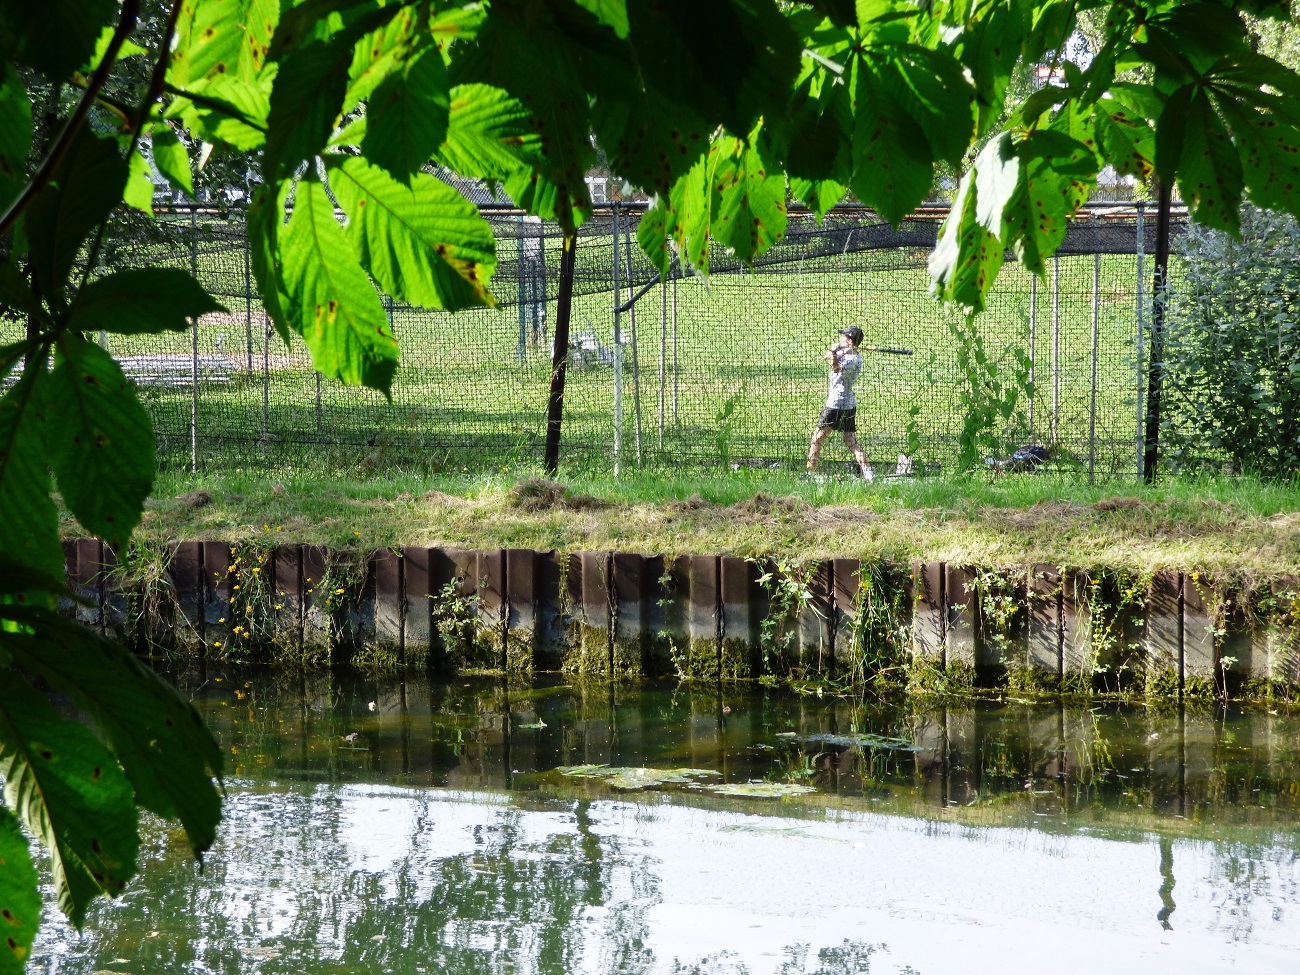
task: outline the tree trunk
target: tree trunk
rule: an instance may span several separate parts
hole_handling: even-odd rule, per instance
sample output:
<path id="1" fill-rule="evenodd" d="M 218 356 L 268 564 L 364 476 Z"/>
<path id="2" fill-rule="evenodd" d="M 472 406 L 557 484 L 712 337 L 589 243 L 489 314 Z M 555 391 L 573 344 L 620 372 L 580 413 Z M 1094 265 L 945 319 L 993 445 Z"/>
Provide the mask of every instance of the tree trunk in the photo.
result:
<path id="1" fill-rule="evenodd" d="M 544 470 L 550 476 L 555 476 L 558 469 L 560 439 L 562 430 L 565 382 L 568 362 L 570 318 L 576 255 L 576 232 L 570 232 L 564 237 L 557 300 L 557 311 L 553 342 L 552 374 L 548 404 L 546 437 L 544 455 Z"/>
<path id="2" fill-rule="evenodd" d="M 1154 482 L 1158 461 L 1159 431 L 1161 416 L 1161 401 L 1164 367 L 1164 329 L 1166 302 L 1170 228 L 1170 190 L 1160 181 L 1158 187 L 1157 236 L 1155 252 L 1152 329 L 1149 346 L 1148 387 L 1143 466 L 1143 478 L 1148 483 Z"/>

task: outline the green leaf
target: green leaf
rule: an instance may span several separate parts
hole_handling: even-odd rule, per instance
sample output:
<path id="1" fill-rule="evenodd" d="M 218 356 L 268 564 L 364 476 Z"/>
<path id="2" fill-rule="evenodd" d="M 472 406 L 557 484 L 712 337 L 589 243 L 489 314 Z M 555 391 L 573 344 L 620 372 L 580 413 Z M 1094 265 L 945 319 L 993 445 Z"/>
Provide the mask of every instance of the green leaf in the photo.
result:
<path id="1" fill-rule="evenodd" d="M 361 145 L 364 156 L 399 179 L 405 179 L 423 166 L 443 142 L 448 127 L 449 95 L 447 71 L 440 52 L 429 48 L 408 62 L 404 71 L 394 72 L 376 88 L 367 106 L 367 131 Z"/>
<path id="2" fill-rule="evenodd" d="M 639 245 L 661 276 L 666 278 L 671 268 L 672 254 L 669 244 L 670 237 L 669 224 L 671 218 L 664 201 L 661 197 L 644 215 L 638 224 L 637 233 Z"/>
<path id="3" fill-rule="evenodd" d="M 42 315 L 42 306 L 25 278 L 12 263 L 0 263 L 0 304 L 7 305 L 14 310 L 27 315 L 35 316 L 39 319 Z"/>
<path id="4" fill-rule="evenodd" d="M 976 158 L 973 169 L 975 182 L 976 200 L 975 218 L 981 226 L 995 235 L 1001 233 L 1004 210 L 1015 193 L 1020 177 L 1020 163 L 1011 134 L 1004 132 L 990 140 Z"/>
<path id="5" fill-rule="evenodd" d="M 1145 181 L 1149 179 L 1154 170 L 1155 161 L 1155 134 L 1144 117 L 1126 107 L 1116 99 L 1102 99 L 1098 101 L 1097 130 L 1102 155 L 1115 169 L 1118 174 L 1133 175 Z"/>
<path id="6" fill-rule="evenodd" d="M 57 184 L 48 186 L 40 192 L 27 211 L 24 224 L 29 241 L 32 267 L 44 296 L 61 296 L 67 275 L 87 234 L 99 224 L 122 198 L 128 175 L 127 163 L 121 158 L 115 140 L 99 138 L 86 125 L 56 173 Z"/>
<path id="7" fill-rule="evenodd" d="M 260 147 L 265 143 L 270 107 L 271 73 L 267 72 L 256 82 L 247 82 L 237 78 L 220 75 L 191 83 L 186 90 L 191 98 L 177 97 L 162 114 L 167 119 L 180 119 L 193 138 L 228 146 L 239 152 L 248 152 Z"/>
<path id="8" fill-rule="evenodd" d="M 492 180 L 504 180 L 520 168 L 539 169 L 545 164 L 541 141 L 526 106 L 503 90 L 482 84 L 465 84 L 451 88 L 448 129 L 445 142 L 436 155 L 440 163 L 460 175 Z"/>
<path id="9" fill-rule="evenodd" d="M 888 91 L 925 135 L 935 159 L 942 159 L 955 166 L 960 164 L 971 143 L 975 130 L 974 94 L 958 63 L 943 53 L 910 45 L 896 49 L 898 53 L 878 68 L 879 86 Z"/>
<path id="10" fill-rule="evenodd" d="M 154 472 L 154 441 L 150 419 L 137 397 L 134 385 L 126 378 L 117 362 L 97 345 L 71 332 L 60 339 L 55 368 L 48 379 L 49 456 L 64 502 L 82 525 L 115 547 L 124 545 L 139 519 L 143 504 L 151 489 Z"/>
<path id="11" fill-rule="evenodd" d="M 787 226 L 784 172 L 772 172 L 753 145 L 753 137 L 747 141 L 723 137 L 711 182 L 718 197 L 717 210 L 712 225 L 712 233 L 719 242 L 732 250 L 739 259 L 749 263 L 783 237 Z"/>
<path id="12" fill-rule="evenodd" d="M 268 179 L 278 180 L 292 176 L 299 163 L 312 157 L 325 146 L 338 118 L 347 80 L 340 68 L 346 58 L 350 57 L 351 45 L 337 41 L 332 43 L 314 43 L 289 53 L 282 64 L 271 94 L 264 162 L 264 171 Z"/>
<path id="13" fill-rule="evenodd" d="M 450 310 L 495 303 L 487 286 L 495 266 L 495 242 L 490 227 L 477 211 L 456 189 L 429 174 L 414 174 L 407 186 L 358 156 L 330 166 L 330 187 L 350 219 L 347 234 L 361 263 L 387 294 L 414 304 Z"/>
<path id="14" fill-rule="evenodd" d="M 455 82 L 488 84 L 511 93 L 528 109 L 541 142 L 541 165 L 531 172 L 511 171 L 505 187 L 518 205 L 545 219 L 556 219 L 566 231 L 582 224 L 590 213 L 590 199 L 585 174 L 595 155 L 590 139 L 591 119 L 587 87 L 578 72 L 581 50 L 550 19 L 524 19 L 513 7 L 493 6 L 477 40 L 454 62 Z"/>
<path id="15" fill-rule="evenodd" d="M 708 154 L 697 162 L 688 173 L 675 183 L 669 197 L 670 210 L 674 218 L 668 223 L 668 228 L 678 243 L 680 256 L 705 275 L 709 270 L 709 248 L 715 207 L 712 186 L 712 175 L 719 153 L 718 144 L 721 139 L 715 141 Z"/>
<path id="16" fill-rule="evenodd" d="M 391 5 L 371 10 L 324 41 L 317 41 L 290 50 L 282 56 L 271 94 L 263 169 L 268 178 L 277 179 L 291 175 L 302 161 L 312 158 L 326 145 L 340 115 L 348 83 L 348 69 L 352 62 L 355 45 L 365 35 L 389 22 L 402 7 Z"/>
<path id="17" fill-rule="evenodd" d="M 929 267 L 935 292 L 939 297 L 953 302 L 969 313 L 982 311 L 984 307 L 984 294 L 994 279 L 1003 260 L 1004 248 L 996 236 L 980 223 L 976 215 L 977 203 L 973 172 L 968 172 L 961 181 L 956 199 L 943 224 L 936 247 L 929 260 Z"/>
<path id="18" fill-rule="evenodd" d="M 853 109 L 851 88 L 847 84 L 827 83 L 818 98 L 808 97 L 798 109 L 785 136 L 785 168 L 792 177 L 812 181 L 833 180 L 846 184 L 852 175 L 852 153 Z"/>
<path id="19" fill-rule="evenodd" d="M 152 217 L 153 213 L 152 206 L 154 187 L 151 177 L 152 169 L 141 153 L 137 150 L 132 152 L 129 158 L 128 178 L 123 195 L 123 203 Z"/>
<path id="20" fill-rule="evenodd" d="M 857 66 L 854 87 L 853 172 L 850 187 L 861 202 L 874 208 L 895 227 L 923 201 L 933 185 L 933 164 L 926 138 L 915 120 L 892 96 L 869 67 L 863 62 Z"/>
<path id="21" fill-rule="evenodd" d="M 181 88 L 203 79 L 224 76 L 252 83 L 262 71 L 267 61 L 270 44 L 280 18 L 280 0 L 193 0 L 183 5 L 177 24 L 177 44 L 169 65 L 168 80 Z"/>
<path id="22" fill-rule="evenodd" d="M 592 107 L 592 125 L 598 141 L 606 150 L 613 170 L 636 185 L 658 192 L 667 192 L 675 180 L 686 172 L 708 148 L 711 128 L 688 101 L 671 101 L 660 91 L 647 85 L 637 76 L 627 77 L 611 72 L 611 82 L 605 85 Z M 620 78 L 628 83 L 620 85 L 613 80 Z"/>
<path id="23" fill-rule="evenodd" d="M 749 133 L 760 118 L 782 118 L 800 66 L 801 41 L 774 3 L 767 0 L 756 2 L 697 2 L 693 0 L 628 0 L 630 55 L 618 57 L 624 73 L 643 75 L 645 86 L 660 93 L 669 105 L 692 105 L 710 133 L 720 123 L 731 133 Z M 626 87 L 628 80 L 608 78 L 604 61 L 600 70 L 586 80 L 598 99 L 611 86 Z M 599 52 L 610 51 L 611 45 L 599 35 L 588 42 Z M 591 60 L 584 52 L 574 52 L 579 63 Z"/>
<path id="24" fill-rule="evenodd" d="M 629 25 L 627 5 L 626 0 L 573 0 L 581 7 L 595 15 L 599 21 L 613 29 L 617 37 L 624 38 L 628 37 Z"/>
<path id="25" fill-rule="evenodd" d="M 188 327 L 192 319 L 208 313 L 227 310 L 202 288 L 188 271 L 172 268 L 138 268 L 117 271 L 88 283 L 79 293 L 72 307 L 69 328 L 84 332 L 103 330 L 119 334 L 156 334 L 166 331 L 179 331 Z"/>
<path id="26" fill-rule="evenodd" d="M 134 874 L 139 844 L 136 809 L 131 786 L 115 759 L 87 727 L 59 716 L 43 695 L 11 670 L 0 671 L 0 766 L 6 802 L 48 850 L 59 906 L 79 928 L 89 902 L 100 893 L 116 896 Z"/>
<path id="27" fill-rule="evenodd" d="M 11 64 L 0 65 L 0 212 L 17 196 L 26 182 L 27 166 L 26 159 L 31 147 L 33 129 L 31 100 L 19 75 Z"/>
<path id="28" fill-rule="evenodd" d="M 0 946 L 0 975 L 21 975 L 33 944 L 40 920 L 42 903 L 37 872 L 31 860 L 27 839 L 13 814 L 0 805 L 0 915 L 5 921 L 4 944 Z"/>
<path id="29" fill-rule="evenodd" d="M 789 182 L 792 195 L 814 212 L 818 221 L 842 200 L 848 188 L 833 180 L 812 180 L 790 177 Z"/>
<path id="30" fill-rule="evenodd" d="M 179 820 L 185 829 L 196 857 L 212 846 L 221 813 L 221 798 L 212 781 L 222 775 L 223 754 L 194 707 L 172 687 L 137 660 L 129 650 L 47 610 L 33 609 L 13 615 L 33 629 L 33 636 L 17 635 L 1 638 L 19 668 L 45 681 L 52 689 L 68 694 L 76 705 L 94 720 L 126 773 L 139 804 L 161 816 Z"/>
<path id="31" fill-rule="evenodd" d="M 93 73 L 100 65 L 107 51 L 115 32 L 115 25 L 106 25 L 101 31 L 96 41 L 92 54 L 80 68 L 81 73 L 88 75 Z M 143 55 L 149 53 L 146 49 L 127 38 L 119 48 L 116 59 L 118 63 L 128 57 Z"/>
<path id="32" fill-rule="evenodd" d="M 118 12 L 117 0 L 46 0 L 40 3 L 28 3 L 21 0 L 5 0 L 0 5 L 0 38 L 13 57 L 39 71 L 52 81 L 63 81 L 91 56 L 103 27 L 114 22 Z"/>
<path id="33" fill-rule="evenodd" d="M 292 187 L 292 181 L 286 180 L 281 183 L 272 182 L 262 184 L 253 194 L 247 215 L 251 269 L 256 280 L 262 302 L 278 333 L 288 346 L 290 339 L 290 330 L 288 313 L 289 298 L 283 282 L 279 257 L 280 249 L 279 239 L 284 227 L 284 219 L 287 197 Z"/>
<path id="34" fill-rule="evenodd" d="M 1021 175 L 1013 197 L 1006 205 L 1003 215 L 1003 228 L 999 235 L 1002 242 L 1013 248 L 1023 265 L 1033 273 L 1042 273 L 1045 259 L 1053 253 L 1063 240 L 1074 209 L 1073 177 L 1078 176 L 1095 176 L 1095 157 L 1083 144 L 1053 131 L 1036 130 L 1015 147 L 1021 162 Z"/>
<path id="35" fill-rule="evenodd" d="M 57 510 L 51 497 L 46 421 L 46 391 L 49 375 L 46 369 L 46 356 L 33 354 L 18 380 L 0 399 L 0 552 L 56 578 L 62 575 L 64 568 L 59 538 Z"/>
<path id="36" fill-rule="evenodd" d="M 322 184 L 315 180 L 304 180 L 298 187 L 291 221 L 280 232 L 280 259 L 290 325 L 303 336 L 312 353 L 314 367 L 326 376 L 377 389 L 388 395 L 398 359 L 398 350 L 377 292 L 356 259 Z"/>
<path id="37" fill-rule="evenodd" d="M 1239 210 L 1244 181 L 1241 159 L 1230 134 L 1204 93 L 1197 92 L 1191 99 L 1185 119 L 1184 139 L 1179 164 L 1178 186 L 1196 221 L 1202 225 L 1237 233 L 1239 224 Z"/>
<path id="38" fill-rule="evenodd" d="M 155 130 L 151 138 L 154 163 L 158 170 L 169 182 L 172 186 L 183 191 L 190 197 L 194 197 L 193 179 L 188 151 L 185 145 L 170 127 L 165 124 Z"/>
<path id="39" fill-rule="evenodd" d="M 349 112 L 369 96 L 382 82 L 400 69 L 410 56 L 421 22 L 413 8 L 404 8 L 388 23 L 357 41 L 354 47 L 343 104 L 343 112 Z"/>
<path id="40" fill-rule="evenodd" d="M 1254 203 L 1261 207 L 1281 210 L 1293 214 L 1300 211 L 1300 128 L 1289 122 L 1234 106 L 1227 113 L 1240 150 L 1244 182 Z"/>

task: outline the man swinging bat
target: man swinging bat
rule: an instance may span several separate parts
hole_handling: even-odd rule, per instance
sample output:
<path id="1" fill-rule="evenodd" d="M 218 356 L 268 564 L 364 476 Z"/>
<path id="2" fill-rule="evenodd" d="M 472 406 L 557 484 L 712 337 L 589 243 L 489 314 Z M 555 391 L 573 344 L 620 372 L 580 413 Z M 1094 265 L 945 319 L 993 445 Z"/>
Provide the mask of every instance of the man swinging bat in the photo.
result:
<path id="1" fill-rule="evenodd" d="M 862 368 L 862 359 L 859 349 L 864 336 L 862 330 L 854 325 L 839 331 L 840 342 L 823 356 L 830 364 L 829 388 L 827 399 L 812 437 L 807 459 L 807 468 L 810 473 L 816 468 L 823 444 L 832 431 L 841 431 L 846 445 L 852 453 L 864 479 L 869 482 L 874 479 L 874 472 L 856 437 L 856 399 L 853 388 Z"/>

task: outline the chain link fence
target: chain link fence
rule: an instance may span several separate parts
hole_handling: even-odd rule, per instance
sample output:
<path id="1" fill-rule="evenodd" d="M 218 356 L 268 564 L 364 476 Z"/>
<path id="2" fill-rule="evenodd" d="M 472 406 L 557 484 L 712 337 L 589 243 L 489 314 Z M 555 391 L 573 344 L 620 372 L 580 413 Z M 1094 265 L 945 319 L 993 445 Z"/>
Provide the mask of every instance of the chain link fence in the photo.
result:
<path id="1" fill-rule="evenodd" d="M 959 364 L 956 316 L 931 298 L 926 265 L 944 210 L 921 211 L 895 230 L 868 210 L 841 207 L 821 219 L 792 212 L 786 236 L 750 269 L 727 254 L 714 253 L 709 278 L 676 268 L 662 283 L 634 240 L 643 209 L 631 204 L 603 209 L 579 231 L 561 456 L 565 471 L 607 472 L 636 467 L 704 471 L 742 467 L 800 468 L 827 389 L 826 351 L 848 324 L 863 328 L 866 345 L 910 350 L 910 355 L 867 352 L 857 388 L 859 438 L 873 462 L 889 471 L 904 454 L 927 471 L 952 469 L 970 380 Z M 161 213 L 149 232 L 115 236 L 105 256 L 111 264 L 185 267 L 229 309 L 203 318 L 186 334 L 100 337 L 136 383 L 154 421 L 162 466 L 213 470 L 471 472 L 541 465 L 561 248 L 559 227 L 504 209 L 484 209 L 497 238 L 497 269 L 491 285 L 500 307 L 449 314 L 384 300 L 402 357 L 390 404 L 379 394 L 320 379 L 301 340 L 287 347 L 270 327 L 255 291 L 242 212 L 180 208 Z M 1052 448 L 1053 462 L 1091 476 L 1131 476 L 1139 472 L 1144 373 L 1143 328 L 1149 326 L 1154 207 L 1127 203 L 1094 206 L 1072 225 L 1043 282 L 1009 258 L 977 323 L 991 367 L 1004 379 L 1014 371 L 1016 347 L 1033 363 L 1022 395 L 1023 421 L 1002 431 L 1008 446 L 1036 441 Z M 824 461 L 850 459 L 837 437 L 827 444 Z"/>

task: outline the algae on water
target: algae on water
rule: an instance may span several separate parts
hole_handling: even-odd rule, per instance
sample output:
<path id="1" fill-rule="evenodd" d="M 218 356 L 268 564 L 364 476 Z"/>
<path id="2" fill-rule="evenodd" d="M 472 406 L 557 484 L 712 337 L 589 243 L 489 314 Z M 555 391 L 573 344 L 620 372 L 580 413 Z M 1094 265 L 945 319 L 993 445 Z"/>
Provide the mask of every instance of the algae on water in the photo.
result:
<path id="1" fill-rule="evenodd" d="M 690 768 L 668 769 L 617 767 L 602 765 L 581 765 L 569 767 L 558 767 L 556 771 L 566 776 L 601 780 L 613 789 L 634 790 L 659 787 L 665 785 L 696 784 L 697 780 L 719 776 L 717 771 Z"/>
<path id="2" fill-rule="evenodd" d="M 817 792 L 814 787 L 800 784 L 757 781 L 746 783 L 732 783 L 703 786 L 707 790 L 719 795 L 754 798 L 782 798 L 790 796 Z"/>
<path id="3" fill-rule="evenodd" d="M 923 746 L 919 746 L 906 739 L 883 736 L 867 733 L 852 733 L 842 734 L 818 733 L 803 735 L 791 732 L 777 734 L 777 738 L 841 747 L 850 747 L 859 746 L 873 749 L 917 752 L 925 750 Z"/>

